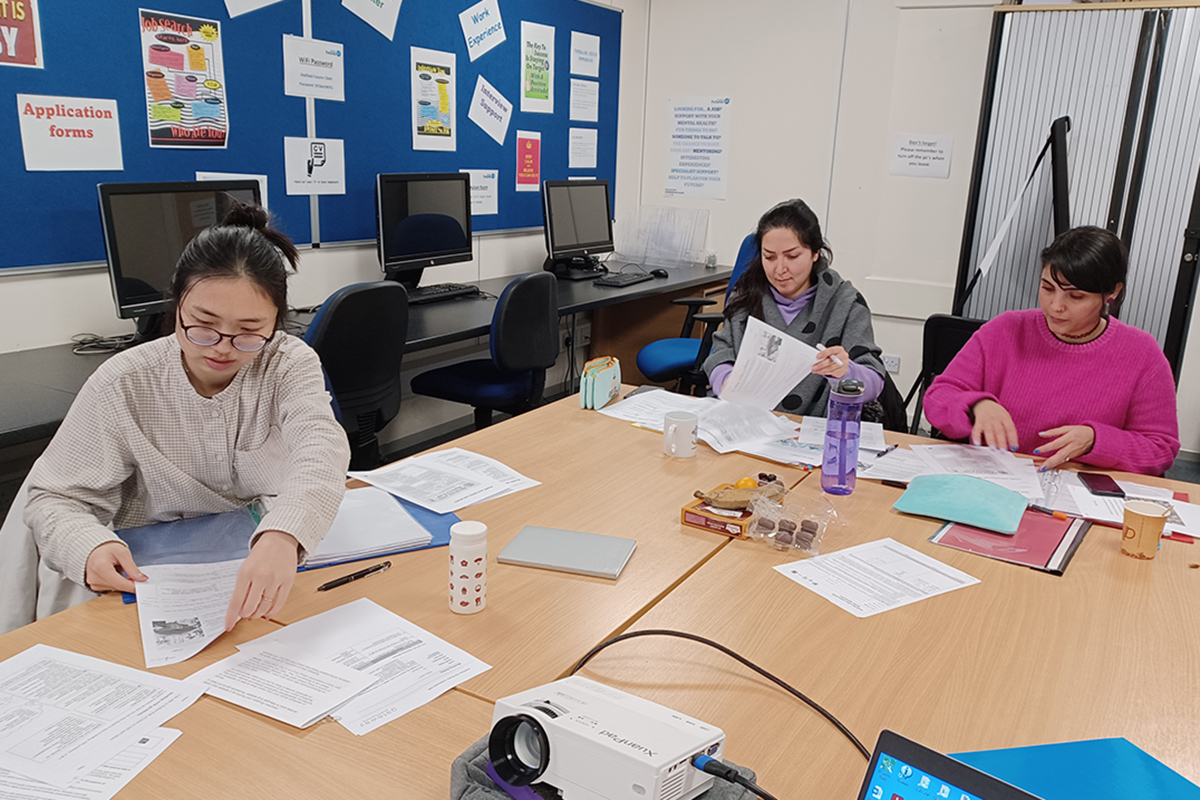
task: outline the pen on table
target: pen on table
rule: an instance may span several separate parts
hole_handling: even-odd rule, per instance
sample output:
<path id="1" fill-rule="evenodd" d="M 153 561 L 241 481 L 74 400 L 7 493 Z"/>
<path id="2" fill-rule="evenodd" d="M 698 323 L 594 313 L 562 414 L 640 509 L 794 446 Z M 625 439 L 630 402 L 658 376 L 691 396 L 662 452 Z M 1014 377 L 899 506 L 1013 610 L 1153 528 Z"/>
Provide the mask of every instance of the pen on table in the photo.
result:
<path id="1" fill-rule="evenodd" d="M 837 365 L 842 366 L 843 364 L 842 360 L 836 356 L 831 355 L 827 357 L 834 361 Z M 817 346 L 818 350 L 822 350 L 826 349 L 824 344 L 818 343 Z"/>
<path id="2" fill-rule="evenodd" d="M 1062 520 L 1066 520 L 1070 518 L 1065 512 L 1055 510 L 1039 505 L 1033 504 L 1029 504 L 1028 508 L 1035 511 L 1052 516 L 1053 517 Z"/>
<path id="3" fill-rule="evenodd" d="M 887 446 L 881 451 L 875 454 L 875 458 L 879 458 L 884 456 L 897 449 L 898 449 L 899 445 L 897 444 L 893 444 Z"/>
<path id="4" fill-rule="evenodd" d="M 318 587 L 316 591 L 325 591 L 339 587 L 364 577 L 387 570 L 392 565 L 389 560 L 373 566 L 347 575 L 328 582 Z"/>

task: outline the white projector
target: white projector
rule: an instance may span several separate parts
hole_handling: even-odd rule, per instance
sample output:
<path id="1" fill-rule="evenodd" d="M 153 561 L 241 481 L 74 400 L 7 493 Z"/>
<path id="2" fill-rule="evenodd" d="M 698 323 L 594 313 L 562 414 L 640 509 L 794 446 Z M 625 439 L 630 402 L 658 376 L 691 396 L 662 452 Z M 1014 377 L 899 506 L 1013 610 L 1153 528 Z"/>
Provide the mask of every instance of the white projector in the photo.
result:
<path id="1" fill-rule="evenodd" d="M 573 676 L 496 701 L 488 755 L 498 777 L 516 787 L 538 782 L 558 789 L 564 800 L 690 800 L 709 788 L 714 777 L 693 767 L 690 759 L 699 754 L 721 759 L 725 735 L 720 729 L 638 697 L 577 676 Z"/>

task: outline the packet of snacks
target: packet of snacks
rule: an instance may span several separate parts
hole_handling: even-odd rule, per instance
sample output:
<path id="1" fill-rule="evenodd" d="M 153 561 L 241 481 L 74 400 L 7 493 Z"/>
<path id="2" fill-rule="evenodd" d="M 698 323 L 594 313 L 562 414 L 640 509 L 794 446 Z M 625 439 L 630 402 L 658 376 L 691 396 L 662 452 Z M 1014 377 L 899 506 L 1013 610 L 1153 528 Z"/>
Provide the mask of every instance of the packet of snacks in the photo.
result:
<path id="1" fill-rule="evenodd" d="M 807 555 L 814 556 L 818 554 L 821 541 L 829 528 L 841 524 L 836 512 L 825 497 L 803 497 L 797 492 L 791 492 L 779 502 L 760 497 L 754 500 L 748 509 L 753 513 L 746 531 L 747 538 L 764 541 L 781 550 L 797 550 Z"/>

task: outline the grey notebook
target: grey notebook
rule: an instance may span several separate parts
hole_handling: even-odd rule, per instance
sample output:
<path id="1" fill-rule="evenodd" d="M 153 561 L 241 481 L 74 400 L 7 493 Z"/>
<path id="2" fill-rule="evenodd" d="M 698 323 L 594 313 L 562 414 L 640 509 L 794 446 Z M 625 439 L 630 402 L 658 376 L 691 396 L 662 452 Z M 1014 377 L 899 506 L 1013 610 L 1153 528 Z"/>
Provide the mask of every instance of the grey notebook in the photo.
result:
<path id="1" fill-rule="evenodd" d="M 597 577 L 616 578 L 624 568 L 636 547 L 636 541 L 619 537 L 536 526 L 525 526 L 497 556 L 499 562 L 568 572 Z"/>

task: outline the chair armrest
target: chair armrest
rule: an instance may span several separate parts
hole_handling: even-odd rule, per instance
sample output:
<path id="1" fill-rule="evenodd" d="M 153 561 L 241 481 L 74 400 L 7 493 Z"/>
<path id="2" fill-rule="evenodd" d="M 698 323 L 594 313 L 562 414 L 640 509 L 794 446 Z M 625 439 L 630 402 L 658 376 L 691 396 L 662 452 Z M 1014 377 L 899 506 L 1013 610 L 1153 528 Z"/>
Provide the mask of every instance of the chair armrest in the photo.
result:
<path id="1" fill-rule="evenodd" d="M 709 298 L 701 297 L 674 298 L 671 302 L 677 305 L 684 305 L 688 307 L 683 325 L 681 331 L 680 338 L 692 338 L 694 327 L 694 319 L 698 310 L 706 306 L 715 305 L 717 301 Z"/>
<path id="2" fill-rule="evenodd" d="M 703 323 L 703 324 L 718 323 L 722 322 L 725 318 L 724 312 L 706 312 L 704 313 L 699 313 L 694 316 L 695 321 Z"/>
<path id="3" fill-rule="evenodd" d="M 695 320 L 705 325 L 700 346 L 697 353 L 697 358 L 693 367 L 693 372 L 699 374 L 703 372 L 702 365 L 709 355 L 711 351 L 714 335 L 720 323 L 724 321 L 725 317 L 723 313 L 713 312 L 695 314 Z"/>

